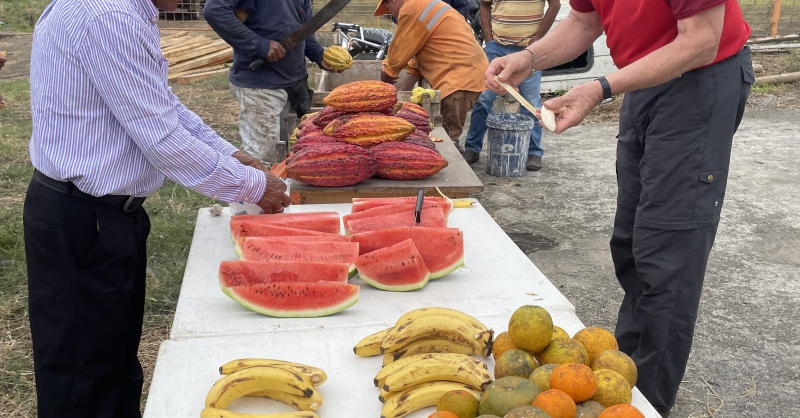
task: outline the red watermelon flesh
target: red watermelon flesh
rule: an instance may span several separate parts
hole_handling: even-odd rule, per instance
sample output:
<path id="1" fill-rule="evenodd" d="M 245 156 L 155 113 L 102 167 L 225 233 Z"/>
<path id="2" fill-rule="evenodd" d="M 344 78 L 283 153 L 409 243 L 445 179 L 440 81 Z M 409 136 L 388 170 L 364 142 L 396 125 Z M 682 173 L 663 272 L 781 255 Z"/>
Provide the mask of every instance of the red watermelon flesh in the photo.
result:
<path id="1" fill-rule="evenodd" d="M 340 225 L 339 214 L 336 212 L 319 212 L 312 214 L 280 214 L 270 215 L 266 214 L 252 215 L 240 215 L 231 217 L 231 232 L 234 233 L 235 227 L 240 221 L 244 221 L 262 223 L 286 227 L 335 234 L 340 234 Z"/>
<path id="2" fill-rule="evenodd" d="M 336 236 L 333 234 L 287 227 L 265 223 L 243 220 L 245 221 L 231 221 L 232 238 L 236 246 L 235 251 L 237 255 L 240 255 L 241 246 L 244 242 L 244 238 L 251 236 Z"/>
<path id="3" fill-rule="evenodd" d="M 359 243 L 359 251 L 360 255 L 366 254 L 379 249 L 389 247 L 412 237 L 411 232 L 412 227 L 396 227 L 371 231 L 355 234 L 351 238 L 352 240 Z"/>
<path id="4" fill-rule="evenodd" d="M 351 213 L 355 213 L 382 206 L 411 203 L 415 205 L 417 201 L 417 197 L 392 197 L 390 198 L 353 198 Z M 447 198 L 435 196 L 429 197 L 425 196 L 422 204 L 429 203 L 437 203 L 442 206 L 445 215 L 449 215 L 450 211 L 452 210 L 453 204 L 451 200 Z"/>
<path id="5" fill-rule="evenodd" d="M 228 296 L 246 308 L 267 316 L 280 317 L 317 317 L 331 315 L 342 311 L 354 305 L 358 300 L 360 288 L 353 284 L 325 281 L 297 283 L 286 282 L 237 286 L 229 288 Z"/>
<path id="6" fill-rule="evenodd" d="M 359 256 L 359 242 L 331 242 L 309 241 L 288 241 L 268 240 L 258 237 L 246 237 L 241 252 L 241 259 L 253 261 L 293 261 L 316 262 L 347 263 L 350 267 L 350 276 L 355 274 L 354 260 Z"/>
<path id="7" fill-rule="evenodd" d="M 247 261 L 221 261 L 219 271 L 219 281 L 224 293 L 228 287 L 283 282 L 312 282 L 323 281 L 346 282 L 348 278 L 349 263 L 323 263 L 276 261 L 269 262 Z"/>
<path id="8" fill-rule="evenodd" d="M 361 279 L 372 286 L 382 290 L 393 291 L 408 291 L 423 288 L 430 279 L 430 273 L 416 247 L 410 238 L 392 246 L 376 250 L 358 257 L 355 263 Z"/>
<path id="9" fill-rule="evenodd" d="M 345 225 L 345 231 L 349 234 L 354 234 L 363 232 L 402 226 L 414 227 L 415 219 L 415 213 L 412 209 L 412 211 L 397 213 L 384 216 L 377 216 L 366 218 L 349 220 Z M 442 210 L 438 208 L 434 208 L 430 210 L 422 210 L 420 218 L 419 226 L 445 228 L 447 224 Z"/>
<path id="10" fill-rule="evenodd" d="M 437 228 L 415 227 L 411 229 L 411 237 L 414 243 L 421 255 L 426 265 L 431 272 L 431 279 L 437 279 L 450 273 L 464 264 L 464 253 L 463 232 L 456 228 Z"/>
<path id="11" fill-rule="evenodd" d="M 417 205 L 413 203 L 407 203 L 405 204 L 396 204 L 380 206 L 370 209 L 349 214 L 342 217 L 343 223 L 347 226 L 347 222 L 352 219 L 358 219 L 376 216 L 380 216 L 409 211 L 414 211 Z M 443 207 L 438 203 L 424 203 L 422 209 L 441 208 Z M 445 219 L 447 219 L 448 213 L 445 213 Z"/>

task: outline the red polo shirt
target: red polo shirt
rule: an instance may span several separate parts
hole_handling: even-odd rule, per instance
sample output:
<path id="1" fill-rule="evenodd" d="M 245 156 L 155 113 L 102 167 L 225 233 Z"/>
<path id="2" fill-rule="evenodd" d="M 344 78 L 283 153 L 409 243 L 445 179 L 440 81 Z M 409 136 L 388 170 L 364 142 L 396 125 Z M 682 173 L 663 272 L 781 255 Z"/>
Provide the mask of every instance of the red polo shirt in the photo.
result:
<path id="1" fill-rule="evenodd" d="M 673 41 L 677 36 L 677 21 L 687 18 L 719 5 L 725 4 L 725 15 L 721 38 L 716 58 L 710 65 L 734 55 L 742 49 L 750 35 L 750 28 L 744 19 L 737 0 L 570 0 L 570 5 L 575 11 L 583 13 L 597 11 L 601 19 L 612 58 L 618 68 L 622 68 L 634 62 L 655 50 Z"/>

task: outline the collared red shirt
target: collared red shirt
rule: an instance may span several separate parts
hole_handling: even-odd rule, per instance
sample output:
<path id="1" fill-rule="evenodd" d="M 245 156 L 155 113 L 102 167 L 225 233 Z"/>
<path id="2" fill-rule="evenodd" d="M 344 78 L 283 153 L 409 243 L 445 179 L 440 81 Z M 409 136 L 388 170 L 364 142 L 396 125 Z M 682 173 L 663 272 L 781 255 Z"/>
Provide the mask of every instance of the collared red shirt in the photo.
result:
<path id="1" fill-rule="evenodd" d="M 149 0 L 55 0 L 47 6 L 35 28 L 31 60 L 31 99 L 33 131 L 29 149 L 33 166 L 47 176 L 60 181 L 71 181 L 83 192 L 97 196 L 109 194 L 147 196 L 162 186 L 167 177 L 183 186 L 226 202 L 258 201 L 264 193 L 267 179 L 262 171 L 241 164 L 231 156 L 237 149 L 220 137 L 195 114 L 183 106 L 167 84 L 168 63 L 162 56 L 157 25 L 158 11 Z"/>

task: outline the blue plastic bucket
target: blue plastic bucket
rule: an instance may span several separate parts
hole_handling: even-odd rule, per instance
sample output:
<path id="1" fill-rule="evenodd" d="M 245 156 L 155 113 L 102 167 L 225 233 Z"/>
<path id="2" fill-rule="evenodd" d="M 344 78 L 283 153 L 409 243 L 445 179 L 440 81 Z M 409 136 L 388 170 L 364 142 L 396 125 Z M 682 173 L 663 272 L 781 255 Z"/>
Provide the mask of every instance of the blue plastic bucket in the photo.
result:
<path id="1" fill-rule="evenodd" d="M 520 177 L 525 173 L 531 132 L 535 125 L 535 119 L 531 116 L 513 113 L 495 113 L 488 116 L 486 122 L 488 129 L 488 140 L 489 144 L 488 161 L 486 172 L 490 175 L 501 177 Z"/>

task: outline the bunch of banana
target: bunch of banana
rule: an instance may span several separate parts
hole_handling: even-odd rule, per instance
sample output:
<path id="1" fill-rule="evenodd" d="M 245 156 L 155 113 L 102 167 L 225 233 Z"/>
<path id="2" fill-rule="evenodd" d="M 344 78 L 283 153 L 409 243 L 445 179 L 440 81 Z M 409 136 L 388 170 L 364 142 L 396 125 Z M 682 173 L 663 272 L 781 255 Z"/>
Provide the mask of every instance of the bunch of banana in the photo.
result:
<path id="1" fill-rule="evenodd" d="M 472 386 L 461 383 L 445 381 L 436 381 L 418 385 L 397 393 L 396 395 L 390 397 L 385 403 L 381 413 L 381 418 L 401 418 L 411 413 L 424 408 L 432 406 L 436 406 L 440 398 L 447 392 L 455 390 L 464 390 L 469 392 L 479 399 L 481 395 L 481 391 L 476 391 Z"/>
<path id="2" fill-rule="evenodd" d="M 481 355 L 488 358 L 491 353 L 494 332 L 475 318 L 467 314 L 453 309 L 438 307 L 416 309 L 406 313 L 399 318 L 393 327 L 365 337 L 354 348 L 355 354 L 361 356 L 374 356 L 385 353 L 384 365 L 407 356 L 428 353 L 453 353 L 471 355 Z"/>
<path id="3" fill-rule="evenodd" d="M 322 405 L 322 395 L 314 388 L 327 381 L 327 375 L 321 368 L 273 359 L 245 358 L 231 361 L 221 366 L 218 371 L 225 376 L 218 380 L 208 392 L 201 418 L 318 418 L 314 412 Z M 244 396 L 264 397 L 281 402 L 300 411 L 286 414 L 241 414 L 225 410 L 232 402 Z"/>

